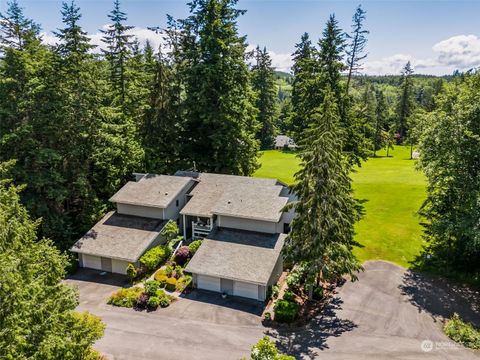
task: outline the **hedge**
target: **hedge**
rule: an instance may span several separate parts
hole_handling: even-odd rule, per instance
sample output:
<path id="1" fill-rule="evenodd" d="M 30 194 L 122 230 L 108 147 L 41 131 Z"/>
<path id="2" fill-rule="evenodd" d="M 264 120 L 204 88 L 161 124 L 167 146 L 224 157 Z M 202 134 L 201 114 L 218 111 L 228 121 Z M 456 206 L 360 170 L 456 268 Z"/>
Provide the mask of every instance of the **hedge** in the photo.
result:
<path id="1" fill-rule="evenodd" d="M 275 320 L 279 322 L 291 323 L 296 319 L 299 309 L 299 305 L 294 302 L 285 300 L 278 300 L 274 308 Z"/>
<path id="2" fill-rule="evenodd" d="M 166 260 L 170 254 L 168 247 L 164 245 L 160 245 L 151 249 L 144 254 L 140 259 L 140 263 L 145 266 L 149 271 L 153 270 Z"/>

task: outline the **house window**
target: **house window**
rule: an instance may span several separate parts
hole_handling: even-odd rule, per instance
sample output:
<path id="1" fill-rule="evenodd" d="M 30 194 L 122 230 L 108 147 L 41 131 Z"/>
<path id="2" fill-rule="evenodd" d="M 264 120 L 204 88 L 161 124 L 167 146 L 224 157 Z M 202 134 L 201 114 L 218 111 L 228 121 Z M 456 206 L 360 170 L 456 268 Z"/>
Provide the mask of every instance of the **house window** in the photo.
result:
<path id="1" fill-rule="evenodd" d="M 179 201 L 177 198 L 176 203 L 177 208 L 179 205 Z"/>
<path id="2" fill-rule="evenodd" d="M 290 224 L 288 223 L 284 223 L 283 227 L 283 231 L 286 235 L 287 234 L 290 232 Z"/>

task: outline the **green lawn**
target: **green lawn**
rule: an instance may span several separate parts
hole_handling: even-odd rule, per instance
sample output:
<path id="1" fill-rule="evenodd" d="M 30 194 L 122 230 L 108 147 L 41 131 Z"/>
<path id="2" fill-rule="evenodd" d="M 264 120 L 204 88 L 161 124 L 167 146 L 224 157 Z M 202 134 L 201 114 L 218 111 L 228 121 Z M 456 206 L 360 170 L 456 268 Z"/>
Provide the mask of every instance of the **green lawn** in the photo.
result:
<path id="1" fill-rule="evenodd" d="M 356 226 L 356 239 L 363 247 L 355 250 L 356 255 L 363 261 L 373 259 L 387 260 L 406 267 L 419 253 L 422 245 L 420 219 L 417 212 L 425 196 L 425 178 L 420 172 L 415 170 L 414 161 L 409 160 L 409 149 L 405 147 L 396 147 L 389 158 L 383 157 L 369 159 L 352 176 L 356 198 L 368 200 L 364 205 L 366 213 L 364 217 Z M 298 160 L 293 153 L 283 153 L 279 151 L 265 151 L 260 158 L 261 168 L 253 175 L 260 177 L 273 177 L 289 184 L 294 182 L 293 174 L 298 170 Z M 380 157 L 386 153 L 379 152 Z"/>

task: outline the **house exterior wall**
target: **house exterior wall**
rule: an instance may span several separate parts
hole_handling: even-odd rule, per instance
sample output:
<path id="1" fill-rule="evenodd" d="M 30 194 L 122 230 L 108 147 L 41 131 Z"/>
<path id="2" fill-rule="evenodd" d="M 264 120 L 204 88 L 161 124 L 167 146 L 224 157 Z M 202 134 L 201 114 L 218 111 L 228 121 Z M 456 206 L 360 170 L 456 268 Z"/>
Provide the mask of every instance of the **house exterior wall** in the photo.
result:
<path id="1" fill-rule="evenodd" d="M 126 270 L 129 263 L 129 262 L 121 260 L 113 259 L 112 260 L 112 272 L 115 273 L 126 275 Z"/>
<path id="2" fill-rule="evenodd" d="M 268 282 L 268 286 L 274 285 L 279 279 L 283 271 L 283 259 L 281 255 L 280 255 L 276 263 L 273 271 Z"/>
<path id="3" fill-rule="evenodd" d="M 164 209 L 158 208 L 149 207 L 137 205 L 125 204 L 121 203 L 117 203 L 117 212 L 120 214 L 137 216 L 158 219 L 164 219 Z"/>
<path id="4" fill-rule="evenodd" d="M 184 207 L 187 201 L 187 196 L 186 196 L 190 191 L 193 186 L 193 183 L 191 183 L 185 187 L 169 205 L 166 209 L 165 207 L 164 213 L 165 219 L 171 219 L 175 220 L 179 218 L 180 216 L 181 221 L 181 225 L 183 225 L 183 217 L 179 215 L 180 210 Z M 178 207 L 177 204 L 177 200 L 178 202 Z"/>
<path id="5" fill-rule="evenodd" d="M 217 219 L 217 226 L 220 227 L 230 228 L 243 230 L 260 232 L 273 234 L 277 232 L 277 223 L 271 222 L 248 219 L 231 217 L 229 216 L 223 216 L 219 215 Z M 282 228 L 283 230 L 283 223 Z"/>

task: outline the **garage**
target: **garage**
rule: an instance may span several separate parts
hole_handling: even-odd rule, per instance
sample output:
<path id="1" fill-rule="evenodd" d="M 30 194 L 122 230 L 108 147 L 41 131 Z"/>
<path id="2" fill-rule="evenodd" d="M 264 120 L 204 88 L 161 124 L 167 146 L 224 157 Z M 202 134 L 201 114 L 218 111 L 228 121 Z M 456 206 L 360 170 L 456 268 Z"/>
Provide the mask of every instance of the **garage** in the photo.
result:
<path id="1" fill-rule="evenodd" d="M 102 264 L 101 257 L 92 255 L 82 254 L 82 259 L 83 267 L 89 268 L 93 269 L 102 270 Z"/>
<path id="2" fill-rule="evenodd" d="M 237 281 L 234 282 L 234 288 L 233 293 L 236 297 L 237 296 L 254 299 L 258 299 L 258 285 L 256 284 L 249 283 Z"/>
<path id="3" fill-rule="evenodd" d="M 203 289 L 212 291 L 216 292 L 220 292 L 220 278 L 203 275 L 198 275 L 197 278 L 197 286 L 199 289 Z"/>
<path id="4" fill-rule="evenodd" d="M 130 262 L 114 259 L 112 259 L 112 272 L 115 273 L 122 274 L 126 275 L 126 270 L 129 263 Z"/>

